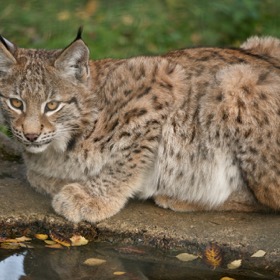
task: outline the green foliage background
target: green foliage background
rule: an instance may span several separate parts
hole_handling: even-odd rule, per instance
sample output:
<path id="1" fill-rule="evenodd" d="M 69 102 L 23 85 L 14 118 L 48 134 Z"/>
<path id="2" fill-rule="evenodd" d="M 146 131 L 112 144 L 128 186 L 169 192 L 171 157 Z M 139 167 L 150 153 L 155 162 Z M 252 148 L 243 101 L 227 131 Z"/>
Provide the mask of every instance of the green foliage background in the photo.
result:
<path id="1" fill-rule="evenodd" d="M 237 46 L 248 37 L 252 35 L 271 35 L 280 37 L 280 0 L 157 0 L 58 0 L 54 1 L 16 0 L 0 0 L 0 33 L 9 40 L 21 47 L 44 48 L 63 48 L 75 38 L 77 29 L 80 25 L 84 26 L 84 38 L 91 50 L 91 58 L 116 57 L 127 57 L 140 54 L 151 54 L 162 53 L 172 49 L 202 45 Z"/>

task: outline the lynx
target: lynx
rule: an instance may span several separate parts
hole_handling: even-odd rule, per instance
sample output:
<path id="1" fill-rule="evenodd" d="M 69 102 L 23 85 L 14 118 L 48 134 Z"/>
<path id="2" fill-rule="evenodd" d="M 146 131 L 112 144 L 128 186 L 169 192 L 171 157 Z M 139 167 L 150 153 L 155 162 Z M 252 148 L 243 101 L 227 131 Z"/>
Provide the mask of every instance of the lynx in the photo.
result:
<path id="1" fill-rule="evenodd" d="M 82 39 L 80 29 L 76 38 L 67 48 L 56 50 L 39 50 L 19 48 L 1 36 L 0 53 L 0 100 L 4 117 L 15 138 L 21 143 L 29 182 L 38 191 L 49 194 L 52 198 L 52 206 L 57 213 L 74 222 L 86 221 L 94 223 L 118 213 L 132 196 L 142 199 L 154 198 L 157 205 L 177 211 L 220 210 L 254 211 L 260 209 L 271 209 L 278 212 L 280 205 L 280 40 L 270 37 L 252 37 L 238 48 L 194 48 L 172 51 L 164 55 L 152 57 L 143 56 L 126 59 L 106 59 L 94 61 L 89 60 L 89 50 Z"/>

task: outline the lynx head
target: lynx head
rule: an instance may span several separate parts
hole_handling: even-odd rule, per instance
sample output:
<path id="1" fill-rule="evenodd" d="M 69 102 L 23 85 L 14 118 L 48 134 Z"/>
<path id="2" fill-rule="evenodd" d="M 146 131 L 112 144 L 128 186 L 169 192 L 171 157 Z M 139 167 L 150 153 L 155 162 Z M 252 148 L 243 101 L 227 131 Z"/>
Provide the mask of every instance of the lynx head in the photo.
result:
<path id="1" fill-rule="evenodd" d="M 64 151 L 67 147 L 68 143 L 71 139 L 82 127 L 81 123 L 85 123 L 81 109 L 84 103 L 88 103 L 87 97 L 89 93 L 90 81 L 89 76 L 90 76 L 88 64 L 89 58 L 89 51 L 87 47 L 81 39 L 81 29 L 79 29 L 78 36 L 69 46 L 62 50 L 39 50 L 18 48 L 13 44 L 0 36 L 0 105 L 7 123 L 13 134 L 24 146 L 27 152 L 35 153 L 39 153 L 51 146 L 58 150 Z"/>

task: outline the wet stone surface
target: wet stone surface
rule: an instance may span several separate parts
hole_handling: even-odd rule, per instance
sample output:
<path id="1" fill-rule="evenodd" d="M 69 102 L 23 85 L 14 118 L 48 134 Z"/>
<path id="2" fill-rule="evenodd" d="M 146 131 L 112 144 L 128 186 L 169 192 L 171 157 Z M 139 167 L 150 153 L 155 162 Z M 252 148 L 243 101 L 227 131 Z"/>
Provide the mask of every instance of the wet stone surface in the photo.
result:
<path id="1" fill-rule="evenodd" d="M 43 233 L 53 229 L 57 230 L 66 235 L 70 235 L 74 233 L 79 233 L 85 236 L 90 240 L 106 241 L 112 244 L 119 244 L 155 247 L 167 251 L 186 252 L 197 255 L 202 255 L 207 245 L 214 242 L 221 248 L 223 261 L 222 266 L 226 266 L 229 262 L 238 259 L 242 259 L 242 267 L 250 269 L 264 269 L 280 277 L 280 214 L 203 212 L 199 213 L 177 213 L 157 207 L 152 201 L 130 201 L 124 209 L 113 217 L 94 225 L 87 223 L 82 223 L 75 225 L 55 214 L 51 207 L 51 199 L 36 192 L 28 185 L 25 178 L 24 165 L 18 156 L 18 149 L 5 138 L 1 136 L 0 141 L 0 235 L 9 237 L 26 235 L 31 236 L 37 233 Z M 251 255 L 260 249 L 266 252 L 264 257 L 252 258 Z"/>

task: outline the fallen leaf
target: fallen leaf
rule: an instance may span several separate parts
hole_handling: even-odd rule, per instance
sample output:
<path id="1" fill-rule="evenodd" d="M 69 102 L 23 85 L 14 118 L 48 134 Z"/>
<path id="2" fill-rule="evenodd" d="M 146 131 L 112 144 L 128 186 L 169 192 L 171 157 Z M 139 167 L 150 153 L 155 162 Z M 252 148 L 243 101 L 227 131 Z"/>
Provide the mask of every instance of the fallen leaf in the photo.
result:
<path id="1" fill-rule="evenodd" d="M 55 249 L 63 249 L 63 246 L 61 244 L 57 243 L 49 245 L 45 245 L 45 247 Z"/>
<path id="2" fill-rule="evenodd" d="M 49 245 L 53 245 L 58 243 L 52 240 L 44 240 L 45 243 Z"/>
<path id="3" fill-rule="evenodd" d="M 186 253 L 182 253 L 180 254 L 179 254 L 175 257 L 177 258 L 181 261 L 187 262 L 192 261 L 198 258 L 198 256 L 192 254 Z"/>
<path id="4" fill-rule="evenodd" d="M 34 235 L 36 239 L 43 240 L 44 240 L 48 239 L 48 235 L 46 234 L 36 234 Z"/>
<path id="5" fill-rule="evenodd" d="M 82 236 L 78 235 L 74 235 L 70 238 L 71 244 L 71 246 L 82 246 L 88 244 L 88 240 Z"/>
<path id="6" fill-rule="evenodd" d="M 1 246 L 0 246 L 2 249 L 13 250 L 21 248 L 19 244 L 20 243 L 1 243 Z"/>
<path id="7" fill-rule="evenodd" d="M 85 266 L 86 265 L 91 266 L 96 266 L 106 263 L 106 260 L 95 258 L 90 258 L 84 261 Z"/>
<path id="8" fill-rule="evenodd" d="M 242 263 L 242 260 L 240 259 L 236 260 L 235 260 L 228 264 L 227 267 L 229 269 L 236 269 L 240 267 Z"/>
<path id="9" fill-rule="evenodd" d="M 213 243 L 212 243 L 208 245 L 207 246 L 204 253 L 204 259 L 206 263 L 215 269 L 216 268 L 220 266 L 222 262 L 222 254 L 221 250 L 219 246 Z"/>
<path id="10" fill-rule="evenodd" d="M 266 252 L 262 250 L 259 250 L 252 255 L 250 256 L 252 257 L 261 258 L 259 257 L 264 257 L 266 254 Z"/>
<path id="11" fill-rule="evenodd" d="M 33 239 L 23 236 L 22 237 L 16 238 L 14 238 L 18 241 L 16 242 L 24 242 L 32 240 Z"/>
<path id="12" fill-rule="evenodd" d="M 219 280 L 237 280 L 235 278 L 227 277 L 223 277 Z"/>
<path id="13" fill-rule="evenodd" d="M 0 243 L 4 242 L 5 243 L 17 243 L 19 242 L 15 239 L 7 238 L 4 239 L 4 238 L 0 240 Z"/>
<path id="14" fill-rule="evenodd" d="M 118 271 L 117 271 L 112 274 L 114 275 L 120 276 L 126 274 L 126 272 Z"/>
<path id="15" fill-rule="evenodd" d="M 56 242 L 62 245 L 67 247 L 71 246 L 71 241 L 70 239 L 65 237 L 59 233 L 52 231 L 51 230 L 49 234 L 51 239 Z"/>
<path id="16" fill-rule="evenodd" d="M 3 238 L 2 237 L 0 241 L 1 245 L 0 247 L 4 249 L 13 249 L 11 250 L 22 248 L 32 248 L 34 247 L 30 245 L 25 243 L 26 242 L 31 240 L 33 239 L 23 236 L 21 237 L 16 238 L 12 239 Z"/>
<path id="17" fill-rule="evenodd" d="M 29 244 L 23 243 L 18 243 L 20 247 L 25 248 L 33 248 L 35 247 Z"/>
<path id="18" fill-rule="evenodd" d="M 32 240 L 33 239 L 23 236 L 22 237 L 11 239 L 4 239 L 0 240 L 0 244 L 1 242 L 10 243 L 15 243 L 24 242 Z"/>

